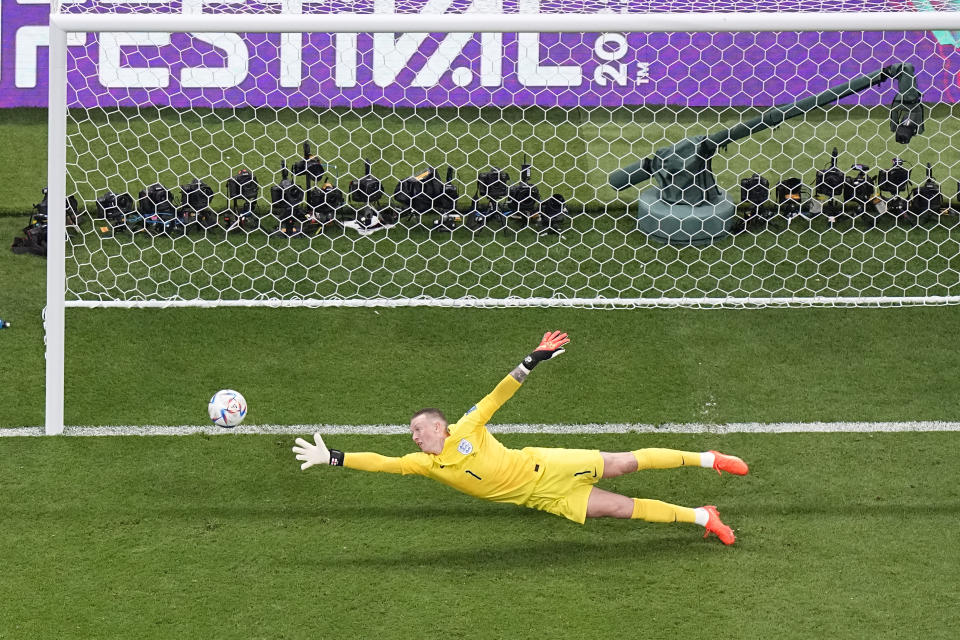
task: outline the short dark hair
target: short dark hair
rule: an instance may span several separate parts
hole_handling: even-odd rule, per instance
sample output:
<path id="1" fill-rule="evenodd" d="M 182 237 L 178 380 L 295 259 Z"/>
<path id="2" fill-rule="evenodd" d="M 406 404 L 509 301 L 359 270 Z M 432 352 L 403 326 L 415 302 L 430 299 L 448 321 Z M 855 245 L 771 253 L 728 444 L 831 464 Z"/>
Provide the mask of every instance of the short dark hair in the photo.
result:
<path id="1" fill-rule="evenodd" d="M 438 418 L 444 422 L 444 424 L 449 424 L 449 423 L 441 409 L 429 407 L 418 410 L 411 418 L 411 422 L 415 419 L 421 416 L 426 416 Z"/>

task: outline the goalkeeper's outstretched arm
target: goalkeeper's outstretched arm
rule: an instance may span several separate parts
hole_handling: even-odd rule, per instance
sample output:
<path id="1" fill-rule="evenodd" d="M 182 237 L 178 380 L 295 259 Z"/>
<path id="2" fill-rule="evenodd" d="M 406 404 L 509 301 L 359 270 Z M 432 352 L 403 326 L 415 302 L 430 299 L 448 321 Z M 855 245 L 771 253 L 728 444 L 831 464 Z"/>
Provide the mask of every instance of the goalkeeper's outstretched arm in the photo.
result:
<path id="1" fill-rule="evenodd" d="M 491 419 L 493 415 L 519 388 L 534 367 L 541 362 L 561 355 L 564 351 L 564 345 L 570 342 L 566 333 L 560 331 L 546 332 L 535 350 L 525 357 L 522 362 L 503 378 L 496 388 L 474 406 L 461 421 L 467 420 L 473 426 L 484 425 Z"/>
<path id="2" fill-rule="evenodd" d="M 295 440 L 296 445 L 291 449 L 296 455 L 296 459 L 302 462 L 301 469 L 305 470 L 314 465 L 342 466 L 365 471 L 384 472 L 400 474 L 402 470 L 401 458 L 384 456 L 376 453 L 366 452 L 347 453 L 334 449 L 328 449 L 319 433 L 314 433 L 314 444 L 300 437 Z"/>

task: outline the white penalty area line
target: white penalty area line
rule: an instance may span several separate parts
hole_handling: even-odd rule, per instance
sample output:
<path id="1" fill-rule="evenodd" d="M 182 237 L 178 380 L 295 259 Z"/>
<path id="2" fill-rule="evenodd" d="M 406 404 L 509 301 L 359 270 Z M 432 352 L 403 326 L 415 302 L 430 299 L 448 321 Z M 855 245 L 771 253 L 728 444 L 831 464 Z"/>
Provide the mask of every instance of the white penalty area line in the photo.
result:
<path id="1" fill-rule="evenodd" d="M 560 424 L 511 424 L 489 425 L 489 430 L 494 433 L 555 434 L 716 434 L 753 433 L 864 433 L 887 432 L 960 432 L 960 422 L 930 421 L 908 422 L 881 422 L 739 423 L 719 424 L 697 423 L 655 425 L 634 423 Z M 243 434 L 256 435 L 260 434 L 299 435 L 318 432 L 324 435 L 391 435 L 410 434 L 408 425 L 356 425 L 299 424 L 295 425 L 243 425 L 230 429 L 208 425 L 186 426 L 66 426 L 64 436 L 178 436 L 198 434 L 215 435 Z M 0 437 L 43 436 L 43 427 L 0 428 Z"/>

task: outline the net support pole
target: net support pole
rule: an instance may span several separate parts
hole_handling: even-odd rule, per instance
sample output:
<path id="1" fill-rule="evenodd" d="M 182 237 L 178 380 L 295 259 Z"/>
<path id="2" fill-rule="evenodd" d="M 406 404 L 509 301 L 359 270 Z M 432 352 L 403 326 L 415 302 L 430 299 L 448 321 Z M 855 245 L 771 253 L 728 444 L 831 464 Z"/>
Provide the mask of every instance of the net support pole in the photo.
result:
<path id="1" fill-rule="evenodd" d="M 66 172 L 66 67 L 67 35 L 65 31 L 51 24 L 49 32 L 48 175 L 48 229 L 45 327 L 46 357 L 45 388 L 45 432 L 49 435 L 62 434 L 64 429 L 64 366 L 65 324 Z"/>

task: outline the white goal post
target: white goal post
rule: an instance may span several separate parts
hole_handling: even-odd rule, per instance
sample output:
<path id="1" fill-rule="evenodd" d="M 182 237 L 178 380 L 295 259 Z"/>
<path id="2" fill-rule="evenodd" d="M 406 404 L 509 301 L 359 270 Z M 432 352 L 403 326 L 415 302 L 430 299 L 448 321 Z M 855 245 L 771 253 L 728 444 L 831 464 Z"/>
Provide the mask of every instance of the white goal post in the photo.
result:
<path id="1" fill-rule="evenodd" d="M 770 0 L 749 4 L 725 0 L 697 0 L 686 5 L 628 0 L 368 0 L 359 4 L 297 0 L 221 3 L 204 0 L 64 0 L 53 4 L 50 19 L 46 433 L 63 432 L 64 334 L 66 307 L 300 306 L 669 307 L 871 306 L 960 303 L 960 157 L 959 12 L 949 3 L 919 2 L 909 11 L 890 0 Z M 365 175 L 380 181 L 375 203 L 359 183 Z M 908 182 L 892 180 L 894 166 L 907 170 Z M 76 197 L 78 211 L 67 212 L 67 197 Z"/>

